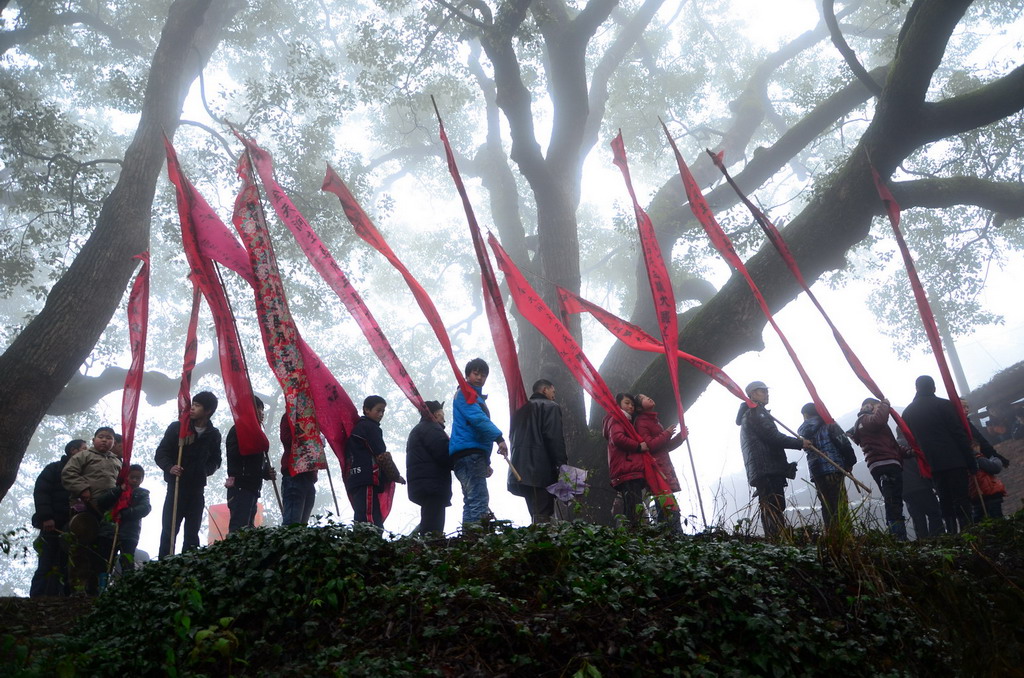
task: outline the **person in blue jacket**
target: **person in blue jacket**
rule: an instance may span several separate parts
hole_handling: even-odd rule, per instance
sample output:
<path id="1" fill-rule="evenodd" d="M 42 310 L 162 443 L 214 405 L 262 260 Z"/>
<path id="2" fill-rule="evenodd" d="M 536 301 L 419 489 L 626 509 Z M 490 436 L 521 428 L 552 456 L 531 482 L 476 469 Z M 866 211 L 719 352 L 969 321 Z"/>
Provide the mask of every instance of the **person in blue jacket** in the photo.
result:
<path id="1" fill-rule="evenodd" d="M 491 475 L 490 458 L 493 445 L 497 442 L 499 454 L 507 458 L 508 450 L 501 431 L 492 423 L 482 388 L 489 374 L 488 364 L 482 358 L 475 358 L 467 363 L 464 371 L 467 383 L 477 392 L 476 402 L 469 404 L 460 388 L 454 397 L 452 430 L 449 446 L 449 455 L 452 459 L 454 472 L 463 489 L 463 527 L 484 521 L 490 514 L 487 478 Z"/>

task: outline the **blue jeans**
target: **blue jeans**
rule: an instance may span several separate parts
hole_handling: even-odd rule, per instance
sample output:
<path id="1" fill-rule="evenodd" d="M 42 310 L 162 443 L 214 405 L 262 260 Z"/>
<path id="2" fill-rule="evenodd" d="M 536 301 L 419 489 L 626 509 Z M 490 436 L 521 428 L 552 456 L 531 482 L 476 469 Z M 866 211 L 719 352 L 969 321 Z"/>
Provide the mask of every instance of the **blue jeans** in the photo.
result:
<path id="1" fill-rule="evenodd" d="M 315 484 L 317 477 L 317 471 L 309 471 L 290 476 L 286 473 L 282 474 L 281 490 L 283 507 L 282 524 L 287 525 L 295 524 L 306 525 L 312 512 L 316 494 Z"/>
<path id="2" fill-rule="evenodd" d="M 487 472 L 489 465 L 486 453 L 482 449 L 478 452 L 473 452 L 454 460 L 454 474 L 461 484 L 463 493 L 463 524 L 466 525 L 481 521 L 489 515 L 489 495 L 487 485 Z"/>

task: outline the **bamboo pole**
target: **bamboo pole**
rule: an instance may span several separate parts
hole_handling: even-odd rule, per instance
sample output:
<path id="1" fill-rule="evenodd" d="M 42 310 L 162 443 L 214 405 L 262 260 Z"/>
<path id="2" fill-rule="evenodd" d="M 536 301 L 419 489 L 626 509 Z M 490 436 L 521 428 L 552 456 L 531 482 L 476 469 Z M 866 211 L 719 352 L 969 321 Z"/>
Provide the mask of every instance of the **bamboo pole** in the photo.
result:
<path id="1" fill-rule="evenodd" d="M 172 508 L 172 515 L 170 535 L 170 542 L 168 555 L 173 555 L 175 551 L 177 532 L 177 524 L 179 495 L 181 476 L 175 474 L 175 484 Z M 183 456 L 184 439 L 180 437 L 180 430 L 179 433 L 179 438 L 178 455 L 176 465 L 180 470 Z"/>

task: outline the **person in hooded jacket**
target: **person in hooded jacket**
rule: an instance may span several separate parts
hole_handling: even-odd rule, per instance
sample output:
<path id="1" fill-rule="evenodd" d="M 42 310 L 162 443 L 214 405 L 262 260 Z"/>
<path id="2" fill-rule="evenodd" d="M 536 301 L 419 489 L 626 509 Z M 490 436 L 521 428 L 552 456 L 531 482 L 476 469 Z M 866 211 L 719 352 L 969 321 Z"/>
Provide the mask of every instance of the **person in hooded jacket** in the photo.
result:
<path id="1" fill-rule="evenodd" d="M 788 436 L 779 431 L 774 419 L 766 408 L 769 401 L 768 385 L 761 381 L 754 381 L 746 386 L 746 395 L 757 405 L 752 408 L 746 403 L 741 404 L 735 421 L 740 428 L 740 442 L 748 483 L 755 488 L 755 494 L 758 498 L 762 524 L 766 538 L 773 539 L 786 530 L 784 489 L 787 485 L 787 479 L 795 479 L 796 463 L 787 461 L 785 449 L 803 449 L 810 443 L 802 438 Z"/>
<path id="2" fill-rule="evenodd" d="M 851 439 L 860 446 L 863 451 L 868 468 L 879 488 L 883 498 L 886 522 L 890 533 L 899 540 L 906 540 L 906 527 L 903 512 L 903 467 L 904 451 L 898 443 L 888 423 L 891 407 L 887 399 L 880 400 L 869 397 L 863 401 L 856 421 L 850 432 Z"/>
<path id="3" fill-rule="evenodd" d="M 628 433 L 626 427 L 621 420 L 608 413 L 603 420 L 603 435 L 608 442 L 607 449 L 610 481 L 614 489 L 622 495 L 623 509 L 630 526 L 634 528 L 639 527 L 643 511 L 643 491 L 648 488 L 645 480 L 643 455 L 650 454 L 647 442 L 634 440 Z M 626 393 L 618 393 L 615 398 L 626 419 L 632 421 L 636 408 L 634 396 Z"/>
<path id="4" fill-rule="evenodd" d="M 446 507 L 451 506 L 452 490 L 452 467 L 449 452 L 449 437 L 445 430 L 446 420 L 442 402 L 426 400 L 429 416 L 423 415 L 420 421 L 409 434 L 406 447 L 407 479 L 409 500 L 420 506 L 421 523 L 414 529 L 413 534 L 444 533 Z"/>
<path id="5" fill-rule="evenodd" d="M 69 592 L 67 566 L 67 554 L 60 546 L 61 533 L 66 531 L 70 517 L 70 509 L 67 491 L 61 483 L 61 473 L 72 456 L 88 449 L 88 443 L 80 438 L 66 444 L 61 458 L 48 464 L 38 476 L 34 486 L 33 494 L 35 509 L 32 519 L 32 525 L 41 531 L 35 545 L 38 553 L 38 565 L 31 582 L 29 596 L 66 596 Z"/>
<path id="6" fill-rule="evenodd" d="M 836 527 L 848 508 L 848 499 L 845 486 L 845 476 L 843 472 L 809 449 L 807 456 L 808 470 L 821 503 L 825 529 L 830 530 Z M 808 440 L 819 450 L 844 470 L 850 472 L 856 461 L 853 450 L 840 427 L 836 424 L 826 425 L 813 402 L 804 405 L 800 411 L 804 419 L 797 432 L 800 436 Z M 840 444 L 845 440 L 846 445 Z"/>
<path id="7" fill-rule="evenodd" d="M 655 408 L 657 404 L 651 397 L 639 393 L 636 397 L 636 408 L 634 422 L 635 429 L 647 445 L 660 473 L 673 493 L 682 489 L 669 453 L 678 448 L 688 435 L 685 428 L 677 435 L 673 425 L 667 429 L 662 426 Z M 677 530 L 681 530 L 679 510 L 666 510 L 659 501 L 656 505 L 659 522 L 668 522 Z"/>
<path id="8" fill-rule="evenodd" d="M 529 400 L 512 416 L 510 438 L 511 464 L 506 485 L 510 493 L 524 498 L 533 524 L 550 522 L 554 513 L 554 497 L 545 489 L 557 481 L 560 467 L 568 462 L 562 426 L 561 409 L 555 399 L 555 388 L 551 381 L 540 379 L 533 386 L 533 392 Z M 511 468 L 518 470 L 520 478 L 515 477 Z"/>

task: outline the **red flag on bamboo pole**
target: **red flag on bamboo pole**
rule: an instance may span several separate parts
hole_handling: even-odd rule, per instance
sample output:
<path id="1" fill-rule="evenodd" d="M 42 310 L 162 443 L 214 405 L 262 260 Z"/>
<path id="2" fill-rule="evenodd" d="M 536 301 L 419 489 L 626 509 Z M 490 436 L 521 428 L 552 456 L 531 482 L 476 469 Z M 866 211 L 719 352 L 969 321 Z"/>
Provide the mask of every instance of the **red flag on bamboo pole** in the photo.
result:
<path id="1" fill-rule="evenodd" d="M 278 217 L 290 231 L 314 268 L 337 295 L 359 326 L 371 347 L 389 374 L 413 405 L 422 413 L 428 412 L 424 401 L 410 376 L 367 306 L 322 241 L 291 200 L 274 178 L 272 160 L 269 154 L 257 145 L 255 141 L 236 133 L 248 151 L 252 161 Z"/>
<path id="2" fill-rule="evenodd" d="M 875 398 L 884 399 L 884 394 L 869 374 L 863 364 L 833 322 L 808 285 L 792 253 L 778 229 L 759 208 L 755 206 L 743 192 L 726 169 L 721 153 L 717 154 L 706 148 L 707 153 L 741 200 L 747 207 L 792 274 L 829 327 L 836 341 L 853 372 Z M 927 478 L 932 477 L 927 462 L 915 438 L 903 419 L 894 409 L 890 409 L 891 415 L 916 456 L 922 474 Z"/>
<path id="3" fill-rule="evenodd" d="M 466 381 L 462 370 L 455 361 L 452 345 L 448 333 L 432 300 L 425 290 L 391 248 L 345 184 L 329 164 L 321 190 L 335 194 L 339 199 L 346 216 L 359 236 L 387 259 L 398 272 L 402 275 L 444 351 L 461 390 L 468 403 L 475 403 L 478 393 Z"/>
<path id="4" fill-rule="evenodd" d="M 585 391 L 609 414 L 622 424 L 628 435 L 639 444 L 642 440 L 629 419 L 617 404 L 614 396 L 600 375 L 566 327 L 559 321 L 537 292 L 532 287 L 492 234 L 488 241 L 495 255 L 499 269 L 504 273 L 514 302 L 521 315 L 550 341 L 569 371 Z M 652 455 L 644 453 L 643 457 L 645 479 L 652 493 L 659 498 L 667 509 L 678 510 L 670 488 L 660 472 Z"/>
<path id="5" fill-rule="evenodd" d="M 953 378 L 945 358 L 941 340 L 929 302 L 916 270 L 913 258 L 899 227 L 900 219 L 900 207 L 873 165 L 870 165 L 873 180 L 877 191 L 886 208 L 894 235 L 900 250 L 923 325 L 950 401 L 954 404 L 966 433 L 968 441 L 972 440 L 971 429 L 964 408 L 960 405 L 960 401 Z"/>
<path id="6" fill-rule="evenodd" d="M 254 399 L 233 317 L 227 298 L 212 261 L 201 254 L 192 208 L 198 195 L 184 176 L 178 163 L 174 149 L 165 137 L 165 149 L 168 160 L 168 171 L 170 179 L 175 186 L 179 218 L 181 222 L 183 247 L 192 273 L 192 278 L 202 291 L 213 316 L 218 342 L 218 350 L 225 392 L 235 424 L 240 450 L 260 451 L 269 448 L 269 443 L 256 416 Z"/>
<path id="7" fill-rule="evenodd" d="M 444 147 L 448 167 L 461 199 L 467 219 L 474 248 L 481 271 L 484 304 L 497 356 L 504 375 L 508 392 L 510 415 L 515 413 L 527 402 L 527 398 L 514 341 L 506 314 L 502 296 L 494 274 L 484 241 L 446 133 L 443 122 L 436 105 L 432 98 L 436 115 L 439 125 L 439 135 Z"/>
<path id="8" fill-rule="evenodd" d="M 115 521 L 119 521 L 119 512 L 129 505 L 133 490 L 126 483 L 130 465 L 144 370 L 147 338 L 150 277 L 150 264 L 148 251 L 133 257 L 142 261 L 142 265 L 133 283 L 129 296 L 127 311 L 130 349 L 132 358 L 126 377 L 122 397 L 122 414 L 123 460 L 117 484 L 125 488 L 112 510 L 112 516 Z"/>
<path id="9" fill-rule="evenodd" d="M 193 437 L 191 432 L 190 421 L 191 396 L 190 394 L 192 373 L 196 364 L 197 354 L 197 338 L 198 318 L 201 304 L 202 294 L 194 279 L 192 279 L 193 289 L 193 296 L 184 350 L 182 373 L 177 400 L 177 404 L 179 411 L 179 440 L 185 441 L 186 444 L 190 443 Z"/>
<path id="10" fill-rule="evenodd" d="M 659 353 L 664 351 L 664 346 L 655 338 L 638 326 L 619 317 L 568 290 L 558 286 L 559 301 L 563 314 L 588 312 L 617 338 L 631 348 L 642 351 Z M 751 407 L 756 407 L 743 390 L 718 366 L 678 349 L 678 357 L 719 383 L 731 393 Z"/>
<path id="11" fill-rule="evenodd" d="M 834 423 L 833 418 L 819 396 L 814 386 L 784 334 L 775 321 L 766 300 L 733 247 L 731 241 L 716 220 L 696 181 L 692 175 L 666 126 L 662 120 L 661 124 L 673 151 L 691 210 L 702 226 L 715 248 L 723 257 L 744 279 L 747 283 L 765 317 L 777 334 L 791 359 L 823 420 L 828 424 Z"/>

